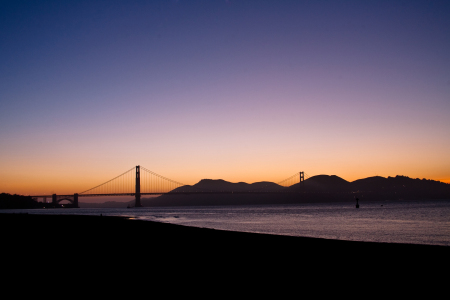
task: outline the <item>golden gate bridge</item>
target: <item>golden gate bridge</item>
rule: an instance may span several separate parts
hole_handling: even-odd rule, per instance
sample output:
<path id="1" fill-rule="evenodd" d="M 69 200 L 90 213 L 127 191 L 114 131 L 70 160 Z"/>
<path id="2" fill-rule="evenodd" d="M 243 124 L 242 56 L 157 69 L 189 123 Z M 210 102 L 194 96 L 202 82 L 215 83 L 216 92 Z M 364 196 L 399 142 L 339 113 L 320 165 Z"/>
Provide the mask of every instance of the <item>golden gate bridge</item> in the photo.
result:
<path id="1" fill-rule="evenodd" d="M 55 194 L 49 195 L 36 195 L 31 197 L 37 200 L 42 199 L 45 204 L 47 198 L 52 198 L 52 205 L 56 205 L 65 200 L 70 202 L 69 207 L 78 207 L 78 197 L 120 196 L 135 196 L 135 207 L 141 207 L 141 195 L 148 195 L 177 194 L 194 194 L 198 193 L 205 194 L 209 193 L 213 194 L 222 193 L 220 194 L 233 193 L 275 193 L 286 192 L 283 190 L 265 190 L 260 188 L 248 190 L 232 191 L 214 190 L 201 188 L 184 184 L 160 175 L 150 170 L 138 165 L 115 177 L 103 183 L 82 192 L 69 195 L 59 195 Z M 288 187 L 298 183 L 304 182 L 304 172 L 298 172 L 293 175 L 277 183 L 281 187 Z"/>

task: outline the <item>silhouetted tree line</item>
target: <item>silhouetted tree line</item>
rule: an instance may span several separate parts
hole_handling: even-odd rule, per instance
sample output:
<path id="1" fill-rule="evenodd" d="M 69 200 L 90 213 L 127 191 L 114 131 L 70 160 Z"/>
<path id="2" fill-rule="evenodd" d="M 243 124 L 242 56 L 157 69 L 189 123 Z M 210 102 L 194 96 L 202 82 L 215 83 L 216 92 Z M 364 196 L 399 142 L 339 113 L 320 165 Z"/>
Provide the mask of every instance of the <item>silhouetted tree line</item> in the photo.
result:
<path id="1" fill-rule="evenodd" d="M 30 196 L 17 195 L 17 194 L 12 195 L 7 193 L 1 193 L 0 196 L 0 209 L 22 209 L 35 208 L 39 208 L 43 207 L 43 203 L 39 203 L 34 199 Z"/>

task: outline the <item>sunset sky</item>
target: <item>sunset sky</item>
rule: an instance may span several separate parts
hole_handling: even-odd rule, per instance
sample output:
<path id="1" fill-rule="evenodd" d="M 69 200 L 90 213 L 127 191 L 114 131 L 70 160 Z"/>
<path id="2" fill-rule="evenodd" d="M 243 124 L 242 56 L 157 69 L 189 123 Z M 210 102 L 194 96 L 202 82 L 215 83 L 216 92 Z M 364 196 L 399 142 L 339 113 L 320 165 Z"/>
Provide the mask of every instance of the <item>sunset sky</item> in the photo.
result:
<path id="1" fill-rule="evenodd" d="M 163 1 L 44 1 L 1 1 L 0 6 L 0 192 L 27 194 L 73 193 L 83 191 L 110 179 L 138 165 L 185 184 L 194 184 L 203 178 L 222 179 L 233 182 L 280 181 L 302 170 L 309 176 L 322 174 L 337 175 L 349 181 L 377 175 L 385 177 L 400 175 L 438 180 L 450 183 L 450 1 L 263 1 L 226 0 L 208 1 L 169 0 Z"/>

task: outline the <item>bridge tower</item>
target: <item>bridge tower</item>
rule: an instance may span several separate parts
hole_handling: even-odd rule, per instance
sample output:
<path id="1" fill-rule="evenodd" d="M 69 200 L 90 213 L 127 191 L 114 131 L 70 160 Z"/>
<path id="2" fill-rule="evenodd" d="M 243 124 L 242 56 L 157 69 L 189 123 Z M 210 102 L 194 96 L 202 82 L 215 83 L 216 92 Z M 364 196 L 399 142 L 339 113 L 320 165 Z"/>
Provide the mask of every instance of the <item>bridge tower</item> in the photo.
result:
<path id="1" fill-rule="evenodd" d="M 300 176 L 300 183 L 303 183 L 304 181 L 304 172 L 302 171 L 303 172 L 299 172 Z"/>
<path id="2" fill-rule="evenodd" d="M 73 206 L 76 208 L 80 207 L 78 205 L 78 193 L 75 193 L 73 197 L 74 198 L 73 202 Z"/>
<path id="3" fill-rule="evenodd" d="M 135 194 L 135 207 L 142 207 L 140 200 L 141 196 L 140 187 L 140 165 L 136 166 L 136 177 Z"/>

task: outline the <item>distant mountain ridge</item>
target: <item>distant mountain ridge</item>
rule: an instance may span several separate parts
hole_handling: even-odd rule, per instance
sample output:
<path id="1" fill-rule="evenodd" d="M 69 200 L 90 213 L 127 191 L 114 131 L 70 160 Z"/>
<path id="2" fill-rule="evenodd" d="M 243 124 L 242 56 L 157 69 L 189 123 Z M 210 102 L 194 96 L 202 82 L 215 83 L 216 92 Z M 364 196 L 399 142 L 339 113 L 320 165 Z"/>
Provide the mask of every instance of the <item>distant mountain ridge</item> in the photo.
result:
<path id="1" fill-rule="evenodd" d="M 192 186 L 184 186 L 174 189 L 171 193 L 188 192 L 240 192 L 262 190 L 273 191 L 277 190 L 285 188 L 273 182 L 258 182 L 250 184 L 244 182 L 234 183 L 230 182 L 220 179 L 215 180 L 213 179 L 202 179 L 196 184 Z"/>
<path id="2" fill-rule="evenodd" d="M 335 175 L 319 175 L 308 178 L 304 182 L 295 184 L 289 187 L 284 187 L 272 182 L 259 182 L 250 184 L 243 182 L 233 183 L 223 180 L 203 179 L 193 186 L 182 186 L 169 193 L 150 199 L 140 199 L 143 206 L 203 205 L 233 205 L 317 202 L 354 201 L 357 197 L 360 201 L 369 200 L 396 200 L 403 199 L 407 200 L 422 199 L 450 199 L 450 184 L 426 179 L 414 179 L 404 176 L 388 177 L 374 176 L 349 182 Z M 187 194 L 190 192 L 197 192 L 197 194 Z M 187 193 L 185 194 L 174 194 L 176 193 Z"/>
<path id="3" fill-rule="evenodd" d="M 249 184 L 244 182 L 233 183 L 220 179 L 203 179 L 194 185 L 188 185 L 180 187 L 167 194 L 151 198 L 142 198 L 141 203 L 145 206 L 208 205 L 238 205 L 317 202 L 354 201 L 358 197 L 360 201 L 375 200 L 396 200 L 403 199 L 407 200 L 422 199 L 450 199 L 450 184 L 428 179 L 415 179 L 405 176 L 387 177 L 375 176 L 357 180 L 350 182 L 335 175 L 317 175 L 307 179 L 302 183 L 298 183 L 288 187 L 284 187 L 272 182 L 258 182 Z M 119 202 L 111 201 L 103 203 L 79 203 L 80 207 L 85 208 L 103 207 L 112 208 L 122 208 L 128 206 L 134 206 L 134 200 L 129 202 Z M 190 192 L 196 192 L 199 194 L 187 194 Z M 221 192 L 229 194 L 215 194 Z M 173 193 L 187 193 L 173 195 Z"/>

